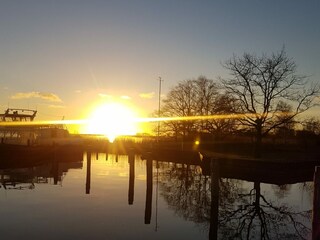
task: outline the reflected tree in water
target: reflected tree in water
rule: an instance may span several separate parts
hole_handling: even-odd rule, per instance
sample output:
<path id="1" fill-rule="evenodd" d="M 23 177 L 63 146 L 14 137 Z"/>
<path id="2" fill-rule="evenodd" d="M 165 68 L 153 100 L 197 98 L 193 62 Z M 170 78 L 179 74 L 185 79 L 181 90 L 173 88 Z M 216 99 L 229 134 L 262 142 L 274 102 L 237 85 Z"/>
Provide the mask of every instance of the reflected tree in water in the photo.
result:
<path id="1" fill-rule="evenodd" d="M 299 186 L 299 188 L 306 192 L 312 200 L 314 188 L 314 183 L 312 182 L 303 182 L 305 183 L 300 183 Z"/>
<path id="2" fill-rule="evenodd" d="M 270 188 L 272 188 L 274 193 L 277 198 L 282 199 L 286 197 L 290 193 L 291 187 L 293 185 L 288 184 L 284 184 L 282 185 L 272 185 L 272 187 Z"/>
<path id="3" fill-rule="evenodd" d="M 236 202 L 236 204 L 230 204 L 220 205 L 220 217 L 219 222 L 223 233 L 233 239 L 256 239 L 305 239 L 310 234 L 310 230 L 306 223 L 311 221 L 311 211 L 295 211 L 294 208 L 286 205 L 274 202 L 266 198 L 261 192 L 260 182 L 255 182 L 253 187 L 249 192 L 245 191 L 238 195 Z"/>
<path id="4" fill-rule="evenodd" d="M 180 164 L 171 164 L 168 166 L 161 165 L 163 169 L 160 184 L 161 194 L 168 203 L 169 206 L 174 210 L 176 214 L 188 220 L 198 223 L 204 223 L 208 224 L 211 218 L 210 214 L 211 204 L 211 178 L 202 174 L 200 168 L 192 165 Z M 220 191 L 219 202 L 223 202 L 227 201 L 230 203 L 234 203 L 236 198 L 238 189 L 240 189 L 240 181 L 229 179 L 220 179 Z"/>
<path id="5" fill-rule="evenodd" d="M 232 179 L 219 178 L 219 196 L 218 239 L 303 239 L 310 235 L 310 230 L 308 224 L 311 218 L 311 211 L 296 211 L 293 206 L 289 206 L 283 203 L 279 203 L 267 198 L 261 191 L 260 182 L 255 182 L 252 189 L 248 189 L 243 186 L 243 181 Z M 174 210 L 177 215 L 201 225 L 208 229 L 212 216 L 210 216 L 211 204 L 211 178 L 202 174 L 197 167 L 183 164 L 170 164 L 168 165 L 162 165 L 162 174 L 160 183 L 161 195 L 167 201 L 170 208 Z M 280 191 L 286 192 L 287 187 Z"/>
<path id="6" fill-rule="evenodd" d="M 176 214 L 186 219 L 199 223 L 206 222 L 210 217 L 210 178 L 201 174 L 195 166 L 193 166 L 182 164 L 170 164 L 163 173 L 160 183 L 161 194 L 168 203 L 169 206 L 174 210 Z"/>

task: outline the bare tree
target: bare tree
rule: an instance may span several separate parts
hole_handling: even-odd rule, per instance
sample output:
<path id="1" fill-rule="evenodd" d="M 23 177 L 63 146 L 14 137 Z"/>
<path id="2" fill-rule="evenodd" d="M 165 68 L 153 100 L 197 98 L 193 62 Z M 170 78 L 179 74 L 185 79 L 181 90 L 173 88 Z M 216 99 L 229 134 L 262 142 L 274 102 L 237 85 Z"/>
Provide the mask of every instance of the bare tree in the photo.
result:
<path id="1" fill-rule="evenodd" d="M 214 118 L 206 120 L 205 130 L 215 135 L 216 139 L 220 139 L 229 134 L 235 131 L 237 126 L 235 118 L 223 118 L 217 117 L 219 118 Z M 235 112 L 235 102 L 231 95 L 225 94 L 220 94 L 215 97 L 215 100 L 213 105 L 212 105 L 208 114 L 209 115 L 221 116 L 231 114 Z"/>
<path id="2" fill-rule="evenodd" d="M 213 106 L 215 105 L 215 99 L 218 94 L 218 88 L 216 83 L 212 80 L 207 78 L 201 75 L 198 79 L 194 80 L 197 94 L 197 111 L 198 115 L 203 116 L 207 116 L 211 114 Z M 202 121 L 201 121 L 199 126 L 200 130 L 206 129 L 208 121 L 204 120 Z"/>
<path id="3" fill-rule="evenodd" d="M 161 113 L 161 117 L 188 117 L 197 115 L 197 109 L 195 84 L 193 80 L 186 80 L 178 83 L 178 85 L 171 89 L 163 101 L 163 105 Z M 195 125 L 193 121 L 168 121 L 161 125 L 169 130 L 173 131 L 177 135 L 182 135 L 183 137 L 188 135 L 194 131 Z"/>
<path id="4" fill-rule="evenodd" d="M 303 128 L 303 130 L 311 133 L 315 135 L 319 135 L 320 133 L 320 120 L 314 117 L 310 117 L 306 119 L 302 122 Z"/>
<path id="5" fill-rule="evenodd" d="M 196 132 L 204 132 L 220 136 L 232 130 L 235 121 L 228 119 L 216 119 L 212 118 L 206 119 L 206 116 L 210 116 L 220 114 L 229 114 L 233 111 L 232 102 L 232 97 L 228 95 L 219 93 L 219 88 L 216 82 L 203 76 L 201 76 L 196 79 L 182 81 L 170 90 L 165 99 L 163 100 L 161 116 L 168 117 L 199 117 L 199 120 L 195 121 L 188 120 L 188 121 L 180 120 L 182 121 L 169 121 L 162 124 L 162 130 L 173 133 L 176 135 L 187 136 Z"/>
<path id="6" fill-rule="evenodd" d="M 275 124 L 280 122 L 284 123 L 280 125 L 275 129 L 276 131 L 277 136 L 283 139 L 285 144 L 287 142 L 287 138 L 294 135 L 294 129 L 296 121 L 294 120 L 293 107 L 287 103 L 282 101 L 279 101 L 276 108 L 278 113 L 278 114 L 275 118 Z"/>
<path id="7" fill-rule="evenodd" d="M 315 104 L 316 97 L 319 93 L 319 85 L 315 84 L 308 84 L 307 77 L 296 74 L 297 67 L 294 61 L 286 55 L 285 49 L 282 49 L 281 51 L 270 56 L 264 55 L 259 57 L 255 55 L 246 53 L 241 57 L 234 56 L 223 65 L 231 74 L 231 79 L 221 79 L 223 85 L 227 92 L 233 96 L 237 101 L 239 105 L 239 114 L 244 114 L 241 119 L 241 123 L 254 128 L 256 137 L 256 147 L 255 156 L 258 157 L 261 155 L 261 145 L 262 139 L 268 132 L 292 119 L 295 116 L 307 110 Z M 285 102 L 293 106 L 293 111 L 284 118 L 276 118 L 279 112 L 277 107 L 280 101 Z"/>

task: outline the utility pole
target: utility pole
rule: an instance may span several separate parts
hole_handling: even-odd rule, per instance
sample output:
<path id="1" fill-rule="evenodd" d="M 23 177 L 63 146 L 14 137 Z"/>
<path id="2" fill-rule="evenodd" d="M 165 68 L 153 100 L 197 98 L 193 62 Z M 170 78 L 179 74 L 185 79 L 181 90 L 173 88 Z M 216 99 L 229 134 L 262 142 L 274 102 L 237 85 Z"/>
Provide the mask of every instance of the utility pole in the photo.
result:
<path id="1" fill-rule="evenodd" d="M 159 230 L 158 229 L 158 197 L 159 179 L 159 164 L 157 159 L 156 164 L 156 211 L 155 215 L 156 219 L 155 231 Z M 161 112 L 161 91 L 162 81 L 163 81 L 160 76 L 159 79 L 159 91 L 158 108 L 158 118 L 160 118 Z M 160 147 L 160 141 L 159 143 L 160 133 L 160 119 L 158 119 L 158 134 L 157 139 L 158 143 L 158 147 Z"/>

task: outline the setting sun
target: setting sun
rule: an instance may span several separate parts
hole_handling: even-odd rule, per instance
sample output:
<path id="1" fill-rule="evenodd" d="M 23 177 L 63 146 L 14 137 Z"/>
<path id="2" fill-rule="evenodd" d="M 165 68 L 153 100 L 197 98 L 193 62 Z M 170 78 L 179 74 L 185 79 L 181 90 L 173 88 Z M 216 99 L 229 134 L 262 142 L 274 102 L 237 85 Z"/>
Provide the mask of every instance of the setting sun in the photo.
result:
<path id="1" fill-rule="evenodd" d="M 105 135 L 112 143 L 117 136 L 126 135 L 134 135 L 138 132 L 136 121 L 135 122 L 136 117 L 134 111 L 128 107 L 122 104 L 118 103 L 107 103 L 100 106 L 93 110 L 93 111 L 89 117 L 87 126 L 86 133 L 91 134 L 100 134 Z"/>

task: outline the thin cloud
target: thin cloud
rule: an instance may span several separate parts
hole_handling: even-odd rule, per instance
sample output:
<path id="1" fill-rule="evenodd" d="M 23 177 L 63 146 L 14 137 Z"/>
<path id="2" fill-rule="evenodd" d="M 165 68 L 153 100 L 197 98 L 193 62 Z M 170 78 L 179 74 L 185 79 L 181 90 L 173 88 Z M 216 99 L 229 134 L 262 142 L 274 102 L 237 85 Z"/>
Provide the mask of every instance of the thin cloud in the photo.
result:
<path id="1" fill-rule="evenodd" d="M 75 90 L 75 93 L 82 93 L 82 91 L 80 90 Z"/>
<path id="2" fill-rule="evenodd" d="M 142 98 L 149 99 L 155 98 L 154 97 L 155 93 L 153 92 L 149 92 L 151 93 L 142 93 L 138 95 Z"/>
<path id="3" fill-rule="evenodd" d="M 58 109 L 66 108 L 66 106 L 62 105 L 49 105 L 49 108 L 53 108 Z"/>
<path id="4" fill-rule="evenodd" d="M 101 93 L 99 93 L 98 96 L 102 98 L 112 98 L 112 96 L 107 94 Z"/>
<path id="5" fill-rule="evenodd" d="M 38 98 L 53 102 L 62 102 L 62 100 L 57 95 L 52 93 L 38 92 L 20 92 L 18 93 L 17 93 L 12 96 L 11 95 L 11 99 L 16 99 L 14 100 L 21 99 Z"/>
<path id="6" fill-rule="evenodd" d="M 128 100 L 132 99 L 131 98 L 131 97 L 124 95 L 120 97 L 123 99 Z"/>

